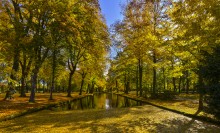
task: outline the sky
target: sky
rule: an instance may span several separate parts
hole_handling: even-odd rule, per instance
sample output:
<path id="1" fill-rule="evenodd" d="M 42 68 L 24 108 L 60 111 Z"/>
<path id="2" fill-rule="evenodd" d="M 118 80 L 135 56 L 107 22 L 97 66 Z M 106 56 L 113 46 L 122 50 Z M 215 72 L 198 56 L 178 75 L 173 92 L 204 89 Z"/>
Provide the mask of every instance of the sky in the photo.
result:
<path id="1" fill-rule="evenodd" d="M 110 27 L 110 25 L 114 23 L 114 22 L 118 20 L 122 20 L 123 17 L 121 13 L 121 5 L 125 4 L 126 2 L 126 0 L 99 0 L 99 1 L 101 8 L 102 13 L 104 16 L 106 20 L 108 26 Z"/>

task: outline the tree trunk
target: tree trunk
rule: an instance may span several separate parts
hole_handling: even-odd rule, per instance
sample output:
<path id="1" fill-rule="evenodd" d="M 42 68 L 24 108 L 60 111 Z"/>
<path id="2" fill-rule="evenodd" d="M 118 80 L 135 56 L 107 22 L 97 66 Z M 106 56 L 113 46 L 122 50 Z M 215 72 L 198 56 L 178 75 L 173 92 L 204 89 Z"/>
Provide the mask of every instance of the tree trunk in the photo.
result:
<path id="1" fill-rule="evenodd" d="M 95 86 L 94 81 L 92 81 L 92 83 L 90 91 L 91 95 L 94 91 L 94 84 Z"/>
<path id="2" fill-rule="evenodd" d="M 47 81 L 47 84 L 46 91 L 49 92 L 50 85 L 50 81 Z"/>
<path id="3" fill-rule="evenodd" d="M 20 53 L 19 48 L 17 43 L 14 50 L 13 64 L 11 73 L 10 78 L 12 80 L 16 80 L 14 81 L 18 80 L 16 78 L 16 73 L 18 72 L 19 68 L 19 59 Z M 14 82 L 9 82 L 8 85 L 13 86 L 14 86 L 13 83 Z M 7 96 L 7 92 L 6 94 L 5 98 Z"/>
<path id="4" fill-rule="evenodd" d="M 37 86 L 37 76 L 38 72 L 34 72 L 31 80 L 32 82 L 31 92 L 29 102 L 35 102 L 35 93 Z"/>
<path id="5" fill-rule="evenodd" d="M 186 94 L 190 93 L 189 92 L 189 81 L 190 83 L 189 78 L 189 71 L 187 69 L 186 74 Z"/>
<path id="6" fill-rule="evenodd" d="M 87 93 L 90 93 L 90 84 L 88 82 L 87 89 Z"/>
<path id="7" fill-rule="evenodd" d="M 118 85 L 118 81 L 116 79 L 116 84 L 117 94 L 119 92 Z"/>
<path id="8" fill-rule="evenodd" d="M 200 93 L 199 96 L 199 105 L 198 109 L 199 111 L 203 110 L 203 100 L 204 94 Z"/>
<path id="9" fill-rule="evenodd" d="M 142 61 L 143 60 L 139 59 L 139 84 L 140 96 L 142 96 L 143 91 L 142 87 L 142 83 L 143 71 Z"/>
<path id="10" fill-rule="evenodd" d="M 43 82 L 43 94 L 45 91 L 45 80 L 41 81 Z"/>
<path id="11" fill-rule="evenodd" d="M 153 94 L 155 97 L 156 93 L 156 77 L 157 79 L 156 74 L 156 67 L 153 67 Z M 153 62 L 155 65 L 156 61 L 156 54 L 154 49 L 153 54 Z"/>
<path id="12" fill-rule="evenodd" d="M 127 85 L 126 89 L 127 87 L 127 95 L 129 93 L 130 89 L 130 82 L 128 80 Z"/>
<path id="13" fill-rule="evenodd" d="M 36 91 L 38 94 L 40 87 L 39 82 L 39 78 L 37 77 L 36 87 Z"/>
<path id="14" fill-rule="evenodd" d="M 181 91 L 181 87 L 182 77 L 180 76 L 179 80 L 179 84 L 178 88 L 179 90 L 179 94 Z"/>
<path id="15" fill-rule="evenodd" d="M 10 77 L 12 80 L 16 80 L 16 78 L 15 73 L 18 72 L 19 68 L 19 61 L 20 51 L 18 50 L 18 46 L 15 48 L 13 62 L 12 71 Z"/>
<path id="16" fill-rule="evenodd" d="M 164 88 L 163 88 L 165 92 L 166 88 L 166 81 L 165 68 L 164 67 L 162 68 L 163 72 L 163 82 Z"/>
<path id="17" fill-rule="evenodd" d="M 124 76 L 124 93 L 126 93 L 126 88 L 127 90 L 126 86 L 127 88 L 127 77 L 125 73 Z"/>
<path id="18" fill-rule="evenodd" d="M 26 90 L 26 94 L 27 92 L 28 94 L 29 88 L 27 81 L 26 82 L 26 88 L 25 86 Z"/>
<path id="19" fill-rule="evenodd" d="M 131 83 L 127 82 L 125 84 L 125 93 L 128 94 L 129 90 L 130 84 Z"/>
<path id="20" fill-rule="evenodd" d="M 25 75 L 26 77 L 25 72 L 25 68 L 23 65 L 22 70 L 22 75 L 21 80 L 21 84 L 20 97 L 26 97 L 25 90 Z"/>
<path id="21" fill-rule="evenodd" d="M 26 97 L 25 90 L 25 78 L 23 74 L 22 73 L 21 84 L 21 88 L 20 97 Z"/>
<path id="22" fill-rule="evenodd" d="M 174 76 L 172 79 L 173 83 L 173 87 L 175 93 L 176 91 L 176 78 Z"/>
<path id="23" fill-rule="evenodd" d="M 80 89 L 80 91 L 79 95 L 82 95 L 82 91 L 84 83 L 84 80 L 87 74 L 87 73 L 84 72 L 81 74 L 82 78 Z"/>
<path id="24" fill-rule="evenodd" d="M 136 77 L 136 96 L 138 96 L 139 87 L 138 84 L 139 86 L 138 74 L 139 70 L 139 66 L 137 64 Z"/>
<path id="25" fill-rule="evenodd" d="M 22 70 L 21 81 L 21 86 L 20 93 L 20 97 L 26 97 L 26 95 L 25 91 L 26 93 L 25 88 L 26 90 L 25 85 L 26 79 L 30 70 L 31 64 L 32 62 L 30 58 L 30 60 L 27 65 L 27 58 L 25 54 L 23 57 L 23 64 L 20 60 L 21 70 Z"/>
<path id="26" fill-rule="evenodd" d="M 74 73 L 73 72 L 72 70 L 69 74 L 69 78 L 68 87 L 67 93 L 68 93 L 67 97 L 71 97 L 72 85 L 72 77 Z"/>
<path id="27" fill-rule="evenodd" d="M 82 95 L 82 91 L 84 83 L 84 77 L 81 82 L 80 91 L 79 95 Z"/>
<path id="28" fill-rule="evenodd" d="M 52 86 L 50 92 L 50 96 L 49 100 L 53 100 L 53 96 L 52 95 L 55 88 L 55 77 L 56 63 L 56 50 L 53 50 L 53 54 L 52 63 Z"/>
<path id="29" fill-rule="evenodd" d="M 200 74 L 199 77 L 198 83 L 199 85 L 198 84 L 199 90 L 199 105 L 198 109 L 199 111 L 203 110 L 203 104 L 204 90 L 204 85 L 203 80 Z"/>
<path id="30" fill-rule="evenodd" d="M 52 85 L 50 89 L 50 96 L 49 100 L 53 100 L 53 95 L 52 95 L 55 88 L 55 84 L 54 77 L 52 79 Z"/>

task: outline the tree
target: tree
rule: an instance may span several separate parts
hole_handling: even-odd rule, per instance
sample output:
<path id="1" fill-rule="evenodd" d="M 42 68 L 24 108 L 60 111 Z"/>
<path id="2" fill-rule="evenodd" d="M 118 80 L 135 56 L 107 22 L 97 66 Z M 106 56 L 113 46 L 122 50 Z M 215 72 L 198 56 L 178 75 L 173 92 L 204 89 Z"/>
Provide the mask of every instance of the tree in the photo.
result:
<path id="1" fill-rule="evenodd" d="M 107 26 L 104 24 L 102 16 L 101 17 L 99 6 L 96 1 L 90 1 L 86 2 L 84 1 L 80 1 L 75 5 L 74 10 L 77 11 L 81 11 L 76 16 L 76 21 L 78 22 L 79 28 L 77 31 L 77 35 L 75 32 L 71 35 L 67 37 L 67 41 L 68 45 L 67 48 L 68 54 L 68 58 L 67 63 L 69 71 L 69 78 L 68 95 L 66 96 L 70 97 L 71 95 L 71 85 L 72 77 L 76 70 L 78 64 L 87 60 L 86 58 L 86 54 L 96 55 L 93 57 L 99 58 L 99 57 L 103 58 L 103 51 L 105 52 L 108 45 L 108 33 Z"/>
<path id="2" fill-rule="evenodd" d="M 216 6 L 219 2 L 215 0 L 212 0 L 208 2 L 204 0 L 200 1 L 199 0 L 196 0 L 192 1 L 178 1 L 174 3 L 172 10 L 172 20 L 175 24 L 175 28 L 177 33 L 178 33 L 176 37 L 176 42 L 178 42 L 178 47 L 188 54 L 183 55 L 183 53 L 180 58 L 183 58 L 180 60 L 189 60 L 184 64 L 187 64 L 188 68 L 188 70 L 193 70 L 198 76 L 198 85 L 200 94 L 199 105 L 199 110 L 203 110 L 203 103 L 204 89 L 203 91 L 204 85 L 204 81 L 202 75 L 198 72 L 200 72 L 202 67 L 199 67 L 204 57 L 202 53 L 202 51 L 211 52 L 213 47 L 216 45 L 216 30 L 220 26 L 216 26 L 217 19 L 216 14 Z M 215 26 L 217 27 L 213 28 L 214 24 Z M 210 46 L 210 44 L 212 45 L 214 46 Z"/>
<path id="3" fill-rule="evenodd" d="M 55 88 L 55 80 L 56 74 L 58 70 L 57 69 L 59 64 L 62 63 L 63 57 L 62 52 L 60 51 L 64 50 L 65 44 L 65 39 L 62 38 L 65 38 L 65 30 L 62 30 L 66 27 L 63 27 L 62 23 L 60 23 L 61 21 L 59 17 L 55 16 L 56 20 L 53 21 L 50 26 L 51 38 L 51 55 L 52 77 L 52 85 L 50 91 L 50 98 L 48 99 L 52 100 L 53 99 L 52 94 Z M 61 7 L 56 7 L 58 11 L 58 9 Z M 61 13 L 58 15 L 61 15 L 62 12 L 58 12 Z"/>
<path id="4" fill-rule="evenodd" d="M 12 67 L 11 76 L 10 75 L 11 80 L 10 81 L 14 80 L 19 81 L 18 77 L 16 75 L 19 69 L 19 63 L 20 63 L 22 70 L 21 83 L 22 81 L 21 96 L 21 97 L 25 96 L 24 89 L 24 84 L 31 62 L 26 60 L 28 60 L 27 54 L 23 52 L 27 52 L 28 50 L 27 44 L 30 42 L 29 29 L 30 31 L 30 24 L 32 20 L 32 11 L 30 11 L 30 8 L 23 6 L 30 4 L 28 1 L 24 1 L 20 2 L 14 0 L 10 1 L 3 0 L 0 4 L 1 4 L 1 20 L 5 20 L 0 22 L 2 26 L 1 35 L 2 36 L 1 40 L 5 43 L 11 44 L 6 47 L 10 48 L 10 53 L 7 54 L 11 54 L 9 55 L 13 57 L 13 63 Z M 23 61 L 20 59 L 21 55 L 21 53 L 23 57 Z"/>
<path id="5" fill-rule="evenodd" d="M 122 22 L 115 25 L 115 30 L 120 35 L 122 39 L 124 44 L 128 46 L 125 47 L 130 51 L 130 57 L 134 55 L 137 61 L 137 85 L 140 91 L 140 96 L 142 96 L 143 88 L 142 90 L 143 71 L 145 62 L 148 66 L 152 66 L 153 70 L 153 78 L 152 82 L 153 86 L 153 96 L 156 92 L 156 86 L 157 82 L 156 79 L 158 63 L 161 59 L 160 55 L 161 55 L 164 50 L 163 46 L 165 41 L 164 40 L 165 35 L 164 35 L 163 31 L 166 30 L 165 21 L 167 21 L 167 15 L 166 11 L 167 11 L 170 4 L 168 1 L 163 1 L 157 0 L 153 1 L 135 0 L 130 0 L 126 6 L 124 13 L 125 18 Z"/>
<path id="6" fill-rule="evenodd" d="M 101 14 L 100 8 L 97 0 L 82 1 L 78 0 L 48 1 L 44 0 L 40 1 L 32 1 L 26 0 L 18 1 L 10 0 L 12 1 L 4 0 L 0 2 L 0 46 L 1 50 L 0 59 L 0 63 L 6 66 L 12 66 L 9 82 L 21 82 L 22 85 L 21 90 L 21 97 L 25 96 L 25 83 L 31 76 L 31 93 L 29 101 L 34 103 L 35 99 L 35 93 L 37 85 L 37 79 L 41 80 L 43 84 L 49 86 L 51 81 L 50 99 L 52 99 L 52 93 L 55 87 L 56 81 L 59 85 L 61 81 L 60 78 L 68 73 L 67 67 L 69 69 L 69 83 L 68 96 L 71 96 L 71 83 L 73 75 L 77 69 L 83 70 L 83 62 L 87 60 L 94 62 L 100 66 L 100 72 L 91 72 L 92 77 L 95 79 L 104 78 L 100 73 L 104 73 L 104 65 L 103 61 L 107 53 L 109 42 L 109 36 L 108 29 Z M 62 71 L 58 69 L 62 69 L 64 72 L 58 76 L 56 75 Z M 4 72 L 5 76 L 9 73 Z M 95 81 L 94 79 L 93 86 L 94 88 Z M 17 69 L 21 66 L 21 70 Z M 62 81 L 66 80 L 65 77 Z M 44 73 L 45 71 L 48 75 Z"/>
<path id="7" fill-rule="evenodd" d="M 206 82 L 203 87 L 204 88 L 205 86 L 207 90 L 205 91 L 209 94 L 208 103 L 208 111 L 214 114 L 218 117 L 220 117 L 219 115 L 220 107 L 219 105 L 220 89 L 219 90 L 220 85 L 219 80 L 220 82 L 220 67 L 219 69 L 220 61 L 220 46 L 218 43 L 218 46 L 214 48 L 212 53 L 209 53 L 205 51 L 201 54 L 203 54 L 205 58 L 202 61 L 202 63 L 204 64 L 200 65 L 199 73 Z"/>

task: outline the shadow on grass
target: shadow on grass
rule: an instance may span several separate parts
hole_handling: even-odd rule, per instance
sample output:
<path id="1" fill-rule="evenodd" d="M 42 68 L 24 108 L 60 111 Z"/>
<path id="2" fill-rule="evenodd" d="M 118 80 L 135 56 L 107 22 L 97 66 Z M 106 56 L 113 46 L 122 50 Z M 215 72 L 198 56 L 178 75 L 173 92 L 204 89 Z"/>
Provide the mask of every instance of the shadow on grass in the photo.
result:
<path id="1" fill-rule="evenodd" d="M 71 130 L 84 129 L 90 127 L 92 132 L 93 130 L 94 132 L 98 129 L 95 128 L 98 126 L 102 126 L 102 124 L 96 124 L 103 119 L 115 118 L 119 118 L 125 114 L 127 114 L 129 110 L 123 109 L 124 110 L 118 112 L 113 110 L 88 110 L 80 111 L 82 110 L 73 111 L 55 112 L 47 110 L 37 113 L 18 118 L 17 118 L 13 120 L 4 122 L 5 126 L 0 124 L 0 131 L 13 132 L 17 132 L 30 131 L 34 131 L 33 129 L 43 126 L 51 125 L 53 127 L 51 128 L 64 127 L 68 127 L 70 131 Z M 105 127 L 104 123 L 103 126 Z"/>
<path id="2" fill-rule="evenodd" d="M 147 105 L 145 106 L 129 108 L 125 108 L 105 110 L 100 109 L 96 110 L 95 109 L 85 110 L 63 111 L 54 111 L 46 110 L 33 114 L 18 118 L 8 121 L 0 123 L 0 131 L 5 132 L 36 132 L 47 128 L 49 132 L 60 131 L 64 132 L 64 128 L 68 132 L 110 132 L 114 133 L 123 132 L 154 132 L 171 133 L 198 132 L 220 132 L 220 128 L 210 124 L 201 122 L 193 119 L 154 107 Z"/>

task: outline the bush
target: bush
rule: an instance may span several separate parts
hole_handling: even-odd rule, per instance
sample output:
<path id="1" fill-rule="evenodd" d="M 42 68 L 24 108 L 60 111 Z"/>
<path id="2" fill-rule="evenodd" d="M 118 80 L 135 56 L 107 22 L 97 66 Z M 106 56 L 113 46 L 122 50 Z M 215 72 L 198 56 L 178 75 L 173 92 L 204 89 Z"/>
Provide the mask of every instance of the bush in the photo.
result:
<path id="1" fill-rule="evenodd" d="M 156 99 L 167 100 L 171 100 L 175 99 L 176 93 L 171 91 L 167 91 L 169 90 L 159 93 L 154 94 L 156 95 L 151 94 L 151 98 Z"/>
<path id="2" fill-rule="evenodd" d="M 210 93 L 208 98 L 207 99 L 207 105 L 208 103 L 207 109 L 206 111 L 213 114 L 218 118 L 220 118 L 220 84 L 215 84 L 209 87 L 209 93 Z"/>
<path id="3" fill-rule="evenodd" d="M 209 95 L 209 97 L 207 99 L 207 105 L 208 103 L 207 110 L 208 112 L 214 114 L 216 117 L 220 118 L 220 66 L 220 46 L 218 46 L 213 48 L 213 53 L 209 53 L 204 51 L 202 53 L 205 58 L 200 62 L 203 64 L 201 64 L 199 73 L 202 78 L 203 78 L 205 82 L 207 87 L 207 91 L 206 91 Z"/>

